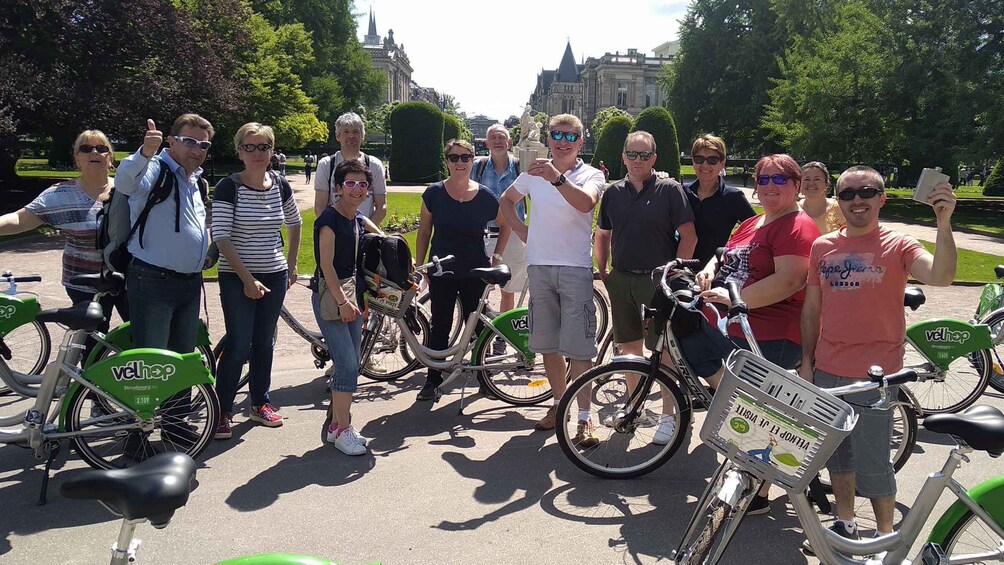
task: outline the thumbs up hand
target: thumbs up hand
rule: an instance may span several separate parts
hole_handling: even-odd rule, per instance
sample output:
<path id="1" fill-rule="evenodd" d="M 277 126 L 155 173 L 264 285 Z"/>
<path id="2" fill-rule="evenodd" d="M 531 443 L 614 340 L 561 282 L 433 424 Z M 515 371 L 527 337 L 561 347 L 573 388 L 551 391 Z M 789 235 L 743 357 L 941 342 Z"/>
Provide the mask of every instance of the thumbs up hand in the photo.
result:
<path id="1" fill-rule="evenodd" d="M 150 119 L 147 119 L 147 128 L 141 152 L 144 157 L 150 158 L 154 156 L 160 148 L 163 142 L 163 135 L 161 131 L 157 129 L 154 120 Z"/>

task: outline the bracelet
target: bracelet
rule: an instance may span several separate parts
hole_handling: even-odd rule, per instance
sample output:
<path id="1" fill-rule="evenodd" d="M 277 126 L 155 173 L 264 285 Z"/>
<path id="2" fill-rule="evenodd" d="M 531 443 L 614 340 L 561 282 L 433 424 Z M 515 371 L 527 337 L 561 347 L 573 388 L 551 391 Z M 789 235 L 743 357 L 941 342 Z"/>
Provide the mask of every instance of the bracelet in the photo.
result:
<path id="1" fill-rule="evenodd" d="M 500 261 L 503 259 L 502 255 L 498 253 L 494 253 L 491 257 Z"/>
<path id="2" fill-rule="evenodd" d="M 336 304 L 338 308 L 340 308 L 350 303 L 349 302 L 348 300 L 345 301 L 339 304 Z"/>

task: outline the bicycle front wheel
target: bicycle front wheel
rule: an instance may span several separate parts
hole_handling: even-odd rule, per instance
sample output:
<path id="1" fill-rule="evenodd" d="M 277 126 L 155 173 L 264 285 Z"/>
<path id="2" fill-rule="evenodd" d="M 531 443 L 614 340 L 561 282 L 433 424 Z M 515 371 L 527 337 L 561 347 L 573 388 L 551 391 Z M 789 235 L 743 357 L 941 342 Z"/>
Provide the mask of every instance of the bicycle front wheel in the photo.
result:
<path id="1" fill-rule="evenodd" d="M 585 373 L 569 386 L 557 409 L 557 440 L 563 452 L 579 468 L 600 478 L 632 478 L 651 472 L 665 463 L 679 448 L 690 425 L 691 411 L 674 379 L 661 367 L 649 389 L 642 394 L 632 394 L 649 373 L 651 365 L 647 360 L 615 362 L 595 367 Z M 592 425 L 599 441 L 589 439 L 582 433 Z M 588 412 L 588 422 L 579 418 L 580 412 Z M 633 408 L 636 416 L 628 418 Z"/>
<path id="2" fill-rule="evenodd" d="M 363 329 L 361 343 L 360 369 L 363 376 L 376 381 L 389 381 L 406 376 L 420 366 L 420 362 L 410 349 L 402 332 L 401 325 L 395 320 L 388 316 L 371 310 L 368 316 L 366 328 Z M 418 308 L 414 308 L 414 327 L 408 327 L 422 346 L 428 346 L 430 324 L 425 314 Z"/>
<path id="3" fill-rule="evenodd" d="M 943 547 L 947 557 L 959 557 L 965 555 L 986 555 L 995 556 L 1004 543 L 1004 539 L 999 536 L 970 510 L 963 516 L 953 527 L 946 538 Z M 986 562 L 990 562 L 989 557 Z"/>
<path id="4" fill-rule="evenodd" d="M 67 424 L 68 431 L 83 434 L 73 438 L 76 449 L 81 458 L 91 466 L 100 469 L 112 469 L 129 467 L 159 452 L 181 452 L 195 458 L 203 452 L 211 441 L 219 422 L 219 402 L 214 388 L 207 384 L 199 384 L 164 401 L 155 411 L 152 429 L 142 430 L 140 421 L 85 387 L 80 387 L 70 400 Z M 104 432 L 111 426 L 132 425 L 131 429 Z"/>
<path id="5" fill-rule="evenodd" d="M 1004 359 L 1004 338 L 1001 334 L 1002 329 L 1004 329 L 1004 308 L 993 312 L 989 315 L 981 322 L 990 326 L 991 335 L 993 340 L 994 347 L 991 360 L 991 372 L 988 383 L 992 388 L 1001 393 L 1004 393 L 1004 368 L 1002 368 L 1002 359 Z"/>
<path id="6" fill-rule="evenodd" d="M 475 364 L 483 366 L 491 365 L 492 369 L 481 371 L 482 379 L 486 387 L 500 400 L 512 405 L 521 406 L 535 405 L 552 398 L 553 394 L 544 368 L 542 355 L 536 354 L 527 359 L 513 344 L 508 344 L 504 354 L 496 356 L 492 352 L 494 339 L 490 338 L 484 341 L 480 349 L 475 354 Z"/>
<path id="7" fill-rule="evenodd" d="M 51 339 L 47 328 L 43 323 L 36 321 L 19 326 L 3 336 L 2 341 L 10 351 L 10 358 L 6 360 L 8 366 L 13 372 L 32 375 L 40 375 L 47 363 L 51 352 Z"/>
<path id="8" fill-rule="evenodd" d="M 959 411 L 973 404 L 986 389 L 992 368 L 991 353 L 990 349 L 980 350 L 953 360 L 944 375 L 938 374 L 933 363 L 910 343 L 905 342 L 904 368 L 916 369 L 922 380 L 904 385 L 910 389 L 925 414 L 951 413 Z"/>
<path id="9" fill-rule="evenodd" d="M 764 482 L 736 467 L 731 461 L 725 461 L 716 473 L 700 501 L 683 540 L 676 552 L 675 561 L 676 565 L 712 565 L 718 562 L 739 526 L 751 501 Z M 738 493 L 724 492 L 725 488 L 742 490 Z M 724 500 L 736 500 L 734 507 Z M 740 474 L 740 480 L 736 480 L 736 473 Z"/>

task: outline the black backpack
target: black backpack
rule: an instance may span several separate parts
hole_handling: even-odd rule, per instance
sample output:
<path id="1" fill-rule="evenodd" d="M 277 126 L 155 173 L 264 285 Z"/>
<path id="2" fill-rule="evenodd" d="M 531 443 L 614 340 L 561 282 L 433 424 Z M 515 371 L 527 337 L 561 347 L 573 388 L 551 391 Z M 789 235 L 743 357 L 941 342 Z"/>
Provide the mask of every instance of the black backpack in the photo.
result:
<path id="1" fill-rule="evenodd" d="M 161 161 L 159 174 L 151 189 L 144 207 L 134 224 L 130 223 L 129 196 L 113 189 L 97 215 L 97 219 L 99 226 L 96 241 L 98 249 L 102 251 L 105 267 L 116 272 L 125 273 L 132 257 L 127 248 L 129 240 L 138 232 L 140 246 L 144 248 L 145 225 L 152 208 L 168 199 L 173 193 L 175 204 L 175 233 L 180 232 L 180 197 L 175 174 Z M 200 176 L 197 180 L 198 189 L 204 205 L 209 208 L 208 191 L 208 182 Z"/>
<path id="2" fill-rule="evenodd" d="M 378 277 L 382 280 L 395 286 L 400 289 L 407 289 L 411 287 L 410 273 L 411 269 L 411 258 L 410 251 L 404 239 L 396 235 L 383 235 L 372 233 L 361 234 L 357 268 L 365 277 L 374 278 Z"/>
<path id="3" fill-rule="evenodd" d="M 213 197 L 213 202 L 220 200 L 230 203 L 234 208 L 234 212 L 236 216 L 238 198 L 237 197 L 237 187 L 241 185 L 240 177 L 240 173 L 233 173 L 220 181 L 215 187 Z M 281 202 L 284 204 L 292 195 L 292 189 L 290 184 L 285 178 L 273 171 L 267 171 L 272 178 L 274 184 L 280 188 Z"/>

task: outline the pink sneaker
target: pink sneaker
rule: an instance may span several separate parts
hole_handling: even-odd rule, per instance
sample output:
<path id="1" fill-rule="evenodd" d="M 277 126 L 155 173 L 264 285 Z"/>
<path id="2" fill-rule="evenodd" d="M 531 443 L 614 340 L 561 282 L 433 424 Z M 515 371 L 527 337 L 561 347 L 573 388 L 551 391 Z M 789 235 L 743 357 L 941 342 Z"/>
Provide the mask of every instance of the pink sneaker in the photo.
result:
<path id="1" fill-rule="evenodd" d="M 214 439 L 219 440 L 232 439 L 232 431 L 231 427 L 232 419 L 232 414 L 228 412 L 225 412 L 221 414 L 218 426 L 214 434 Z"/>
<path id="2" fill-rule="evenodd" d="M 259 407 L 251 407 L 249 419 L 260 423 L 267 427 L 279 427 L 283 425 L 282 417 L 278 413 L 274 406 L 272 406 L 269 402 Z"/>

